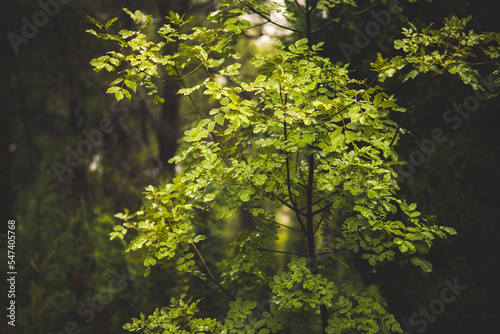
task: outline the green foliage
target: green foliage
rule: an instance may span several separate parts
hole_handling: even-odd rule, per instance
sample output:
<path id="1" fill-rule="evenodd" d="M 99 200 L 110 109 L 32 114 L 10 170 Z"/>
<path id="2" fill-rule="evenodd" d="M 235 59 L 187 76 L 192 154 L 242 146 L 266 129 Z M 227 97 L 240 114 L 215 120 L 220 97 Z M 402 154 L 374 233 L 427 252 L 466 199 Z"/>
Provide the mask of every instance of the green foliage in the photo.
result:
<path id="1" fill-rule="evenodd" d="M 389 314 L 385 311 L 386 303 L 383 299 L 366 291 L 355 282 L 349 281 L 342 284 L 342 290 L 338 297 L 336 304 L 336 315 L 329 320 L 329 330 L 327 329 L 326 333 L 343 333 L 351 331 L 366 333 L 395 332 L 402 332 L 400 327 L 392 314 Z"/>
<path id="2" fill-rule="evenodd" d="M 172 298 L 171 303 L 168 307 L 164 307 L 160 309 L 156 309 L 153 314 L 146 319 L 145 315 L 141 314 L 140 319 L 133 319 L 132 323 L 125 324 L 124 329 L 131 331 L 135 331 L 142 330 L 146 333 L 157 333 L 159 329 L 164 333 L 177 333 L 181 334 L 194 333 L 203 333 L 215 329 L 216 321 L 213 319 L 208 318 L 200 319 L 194 318 L 194 316 L 198 310 L 195 305 L 198 303 L 185 302 L 181 299 Z"/>
<path id="3" fill-rule="evenodd" d="M 239 36 L 246 34 L 251 24 L 242 16 L 253 13 L 267 19 L 271 10 L 281 10 L 279 5 L 255 1 L 221 1 L 219 10 L 208 15 L 206 26 L 189 27 L 189 20 L 174 13 L 167 15 L 169 23 L 157 30 L 160 42 L 153 42 L 144 31 L 152 17 L 125 10 L 137 25 L 137 31 L 122 30 L 116 35 L 107 32 L 113 21 L 103 25 L 96 23 L 101 32 L 89 31 L 94 35 L 116 43 L 120 52 L 111 51 L 91 62 L 97 70 L 117 71 L 118 77 L 108 90 L 118 101 L 143 85 L 156 102 L 164 102 L 157 92 L 161 80 L 179 80 L 184 87 L 178 93 L 188 96 L 199 89 L 213 106 L 207 115 L 192 101 L 202 119 L 186 131 L 183 140 L 190 145 L 171 160 L 183 167 L 182 173 L 165 186 L 146 188 L 146 205 L 134 214 L 126 211 L 115 216 L 125 221 L 114 229 L 111 238 L 134 234 L 127 251 L 140 254 L 144 266 L 176 266 L 178 270 L 216 284 L 230 303 L 226 314 L 214 319 L 196 317 L 198 299 L 193 302 L 182 294 L 167 307 L 157 310 L 146 319 L 144 315 L 123 327 L 131 331 L 143 329 L 146 334 L 160 329 L 167 333 L 310 333 L 312 328 L 303 324 L 321 318 L 322 333 L 362 333 L 402 332 L 381 297 L 367 292 L 358 282 L 342 279 L 328 268 L 346 251 L 357 254 L 375 268 L 400 256 L 405 256 L 427 273 L 433 266 L 423 258 L 435 240 L 456 232 L 451 228 L 437 226 L 432 219 L 422 218 L 416 206 L 399 197 L 396 168 L 400 163 L 394 148 L 399 128 L 389 117 L 392 112 L 406 112 L 380 84 L 408 65 L 413 66 L 406 79 L 428 72 L 458 74 L 464 82 L 478 88 L 477 73 L 466 63 L 476 45 L 498 41 L 498 36 L 490 34 L 477 35 L 463 30 L 468 20 L 449 19 L 441 30 L 425 29 L 418 34 L 414 28 L 404 29 L 405 38 L 394 43 L 405 54 L 387 60 L 379 54 L 372 66 L 378 77 L 371 82 L 352 78 L 347 68 L 319 55 L 322 43 L 314 45 L 309 38 L 302 38 L 287 46 L 278 42 L 274 44 L 274 53 L 257 54 L 250 60 L 256 75 L 250 80 L 241 80 L 239 56 L 234 47 Z M 206 212 L 214 212 L 222 225 L 239 207 L 249 210 L 258 222 L 255 230 L 238 233 L 228 245 L 229 256 L 217 263 L 219 278 L 214 275 L 196 245 L 207 237 L 197 231 Z M 284 272 L 275 272 L 273 254 L 278 228 L 291 227 L 276 223 L 276 212 L 284 205 L 296 215 L 295 232 L 300 233 L 308 254 L 293 255 Z M 327 260 L 318 264 L 318 234 L 322 231 L 334 231 L 333 250 Z M 251 314 L 256 311 L 256 297 L 268 301 L 269 308 L 259 320 Z M 204 72 L 205 78 L 190 86 L 184 80 L 197 71 Z M 342 2 L 355 5 L 353 1 L 319 1 L 317 9 L 331 8 Z M 491 45 L 483 51 L 493 59 L 499 56 L 497 47 Z M 334 219 L 339 211 L 348 217 L 344 220 Z M 314 7 L 303 10 L 310 20 Z M 306 258 L 315 264 L 309 269 Z"/>
<path id="4" fill-rule="evenodd" d="M 403 34 L 405 38 L 394 41 L 394 47 L 404 52 L 405 56 L 397 56 L 391 59 L 385 59 L 379 54 L 376 61 L 372 65 L 373 69 L 379 73 L 379 80 L 384 81 L 386 77 L 391 77 L 398 71 L 409 65 L 411 69 L 406 75 L 403 81 L 416 78 L 419 74 L 430 73 L 434 75 L 447 73 L 452 74 L 458 74 L 461 80 L 474 89 L 485 89 L 479 82 L 479 72 L 472 67 L 480 63 L 471 62 L 481 54 L 487 57 L 489 63 L 496 61 L 500 55 L 500 34 L 487 32 L 480 34 L 464 30 L 471 17 L 460 19 L 456 17 L 444 20 L 444 28 L 433 30 L 430 26 L 420 31 L 413 25 L 409 28 L 403 28 Z M 492 74 L 497 74 L 499 70 L 495 70 Z"/>

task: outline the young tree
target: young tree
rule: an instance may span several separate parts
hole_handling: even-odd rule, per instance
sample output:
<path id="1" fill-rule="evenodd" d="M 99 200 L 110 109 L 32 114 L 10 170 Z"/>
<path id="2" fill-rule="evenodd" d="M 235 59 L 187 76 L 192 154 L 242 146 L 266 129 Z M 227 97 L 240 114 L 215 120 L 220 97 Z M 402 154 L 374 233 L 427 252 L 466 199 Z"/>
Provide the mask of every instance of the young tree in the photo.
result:
<path id="1" fill-rule="evenodd" d="M 479 76 L 470 61 L 476 50 L 495 62 L 499 55 L 499 34 L 465 32 L 465 26 L 469 19 L 447 18 L 442 29 L 418 31 L 410 22 L 403 30 L 404 38 L 393 43 L 402 54 L 390 59 L 378 54 L 372 65 L 375 78 L 360 80 L 349 75 L 348 67 L 320 56 L 322 43 L 312 43 L 318 20 L 338 7 L 358 6 L 353 0 L 310 0 L 289 2 L 285 6 L 260 0 L 227 0 L 218 2 L 218 10 L 209 14 L 205 25 L 190 27 L 190 20 L 171 11 L 166 18 L 171 22 L 158 30 L 158 37 L 150 38 L 148 27 L 153 17 L 125 10 L 138 26 L 136 31 L 122 30 L 115 34 L 108 32 L 116 18 L 102 24 L 91 18 L 100 31 L 88 31 L 115 44 L 116 49 L 91 62 L 96 70 L 120 71 L 107 92 L 115 94 L 117 100 L 130 96 L 140 86 L 145 87 L 156 103 L 164 101 L 157 91 L 163 81 L 178 81 L 182 87 L 178 92 L 188 97 L 202 120 L 186 131 L 183 140 L 188 146 L 171 161 L 181 165 L 183 171 L 166 185 L 158 188 L 150 186 L 146 189 L 147 204 L 138 212 L 116 214 L 124 223 L 115 227 L 111 237 L 124 238 L 128 231 L 135 232 L 127 251 L 138 251 L 146 268 L 156 265 L 176 266 L 178 270 L 215 284 L 222 293 L 220 302 L 230 302 L 226 313 L 214 318 L 197 316 L 200 296 L 180 295 L 148 317 L 142 316 L 123 327 L 131 331 L 178 333 L 351 333 L 403 332 L 393 316 L 385 310 L 386 301 L 363 287 L 357 279 L 338 274 L 346 253 L 357 254 L 375 269 L 401 253 L 427 273 L 433 266 L 421 257 L 429 251 L 434 240 L 456 232 L 451 228 L 438 226 L 398 196 L 398 156 L 394 149 L 402 128 L 389 118 L 392 112 L 406 113 L 420 94 L 420 90 L 407 108 L 401 107 L 394 96 L 383 91 L 384 81 L 399 71 L 406 73 L 404 80 L 447 73 L 456 74 L 475 89 L 482 89 Z M 229 256 L 217 262 L 217 273 L 196 245 L 206 238 L 199 230 L 206 212 L 213 212 L 222 224 L 240 207 L 251 212 L 257 223 L 253 230 L 240 232 L 227 246 Z M 303 36 L 286 46 L 276 41 L 273 54 L 256 54 L 250 61 L 258 74 L 249 80 L 240 74 L 241 60 L 234 47 L 239 38 L 264 22 Z M 280 272 L 275 265 L 277 232 L 281 227 L 301 236 L 304 251 L 291 252 L 286 270 Z M 277 210 L 287 207 L 295 217 L 295 223 L 283 224 L 275 219 Z M 201 110 L 193 96 L 200 89 L 213 105 L 208 113 Z M 287 18 L 287 23 L 273 22 L 271 14 L 274 10 Z M 187 83 L 198 71 L 206 76 L 191 86 Z M 303 14 L 303 24 L 289 25 L 297 19 L 293 13 Z M 393 1 L 384 1 L 391 13 Z M 161 52 L 165 47 L 174 52 Z"/>

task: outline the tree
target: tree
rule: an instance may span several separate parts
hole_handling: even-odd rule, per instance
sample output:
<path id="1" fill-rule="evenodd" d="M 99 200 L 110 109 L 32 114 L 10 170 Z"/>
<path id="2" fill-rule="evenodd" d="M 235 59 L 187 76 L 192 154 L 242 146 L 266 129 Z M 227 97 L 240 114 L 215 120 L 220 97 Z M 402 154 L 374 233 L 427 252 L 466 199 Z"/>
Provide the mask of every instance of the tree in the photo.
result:
<path id="1" fill-rule="evenodd" d="M 167 17 L 170 23 L 161 27 L 152 39 L 148 29 L 152 16 L 125 10 L 137 26 L 137 30 L 122 30 L 115 34 L 108 32 L 117 17 L 103 24 L 91 19 L 100 30 L 89 32 L 114 44 L 115 49 L 91 62 L 96 70 L 120 71 L 108 90 L 120 101 L 143 85 L 157 104 L 165 101 L 157 90 L 162 81 L 178 81 L 182 87 L 178 93 L 188 97 L 202 120 L 185 132 L 184 141 L 188 146 L 170 161 L 181 165 L 182 172 L 164 186 L 146 188 L 146 205 L 139 211 L 116 214 L 124 223 L 115 227 L 111 237 L 124 239 L 129 231 L 134 231 L 127 251 L 139 253 L 146 269 L 156 265 L 171 267 L 216 285 L 222 293 L 221 302 L 230 302 L 227 311 L 214 317 L 197 317 L 199 297 L 182 294 L 147 318 L 143 315 L 123 327 L 131 331 L 186 333 L 298 333 L 403 332 L 393 316 L 387 312 L 385 299 L 363 287 L 355 276 L 343 274 L 352 255 L 359 255 L 376 271 L 380 265 L 403 256 L 427 273 L 433 266 L 421 256 L 428 253 L 435 239 L 457 233 L 451 228 L 436 225 L 433 217 L 421 216 L 415 203 L 409 204 L 398 195 L 401 163 L 394 148 L 403 129 L 389 117 L 395 113 L 407 113 L 423 90 L 418 90 L 406 108 L 398 105 L 396 98 L 385 91 L 383 85 L 397 73 L 404 73 L 403 81 L 424 77 L 423 86 L 433 75 L 454 74 L 473 89 L 488 90 L 470 58 L 481 54 L 497 66 L 499 34 L 466 32 L 465 27 L 470 19 L 448 18 L 441 29 L 418 29 L 410 23 L 403 30 L 403 38 L 393 42 L 400 55 L 388 59 L 379 54 L 370 66 L 375 75 L 371 80 L 352 78 L 346 65 L 319 56 L 323 42 L 313 44 L 314 22 L 340 7 L 357 7 L 356 2 L 325 0 L 288 3 L 284 6 L 266 1 L 219 1 L 218 10 L 210 14 L 203 26 L 190 27 L 190 20 L 171 11 Z M 253 230 L 239 232 L 227 246 L 228 256 L 217 263 L 218 273 L 201 252 L 204 213 L 213 212 L 222 225 L 239 208 L 245 208 L 258 222 Z M 258 75 L 248 79 L 240 75 L 241 61 L 234 45 L 252 29 L 267 22 L 300 36 L 291 43 L 276 42 L 272 54 L 256 54 L 250 61 Z M 293 253 L 275 250 L 278 229 L 287 229 L 300 236 L 303 246 Z M 208 96 L 212 109 L 204 113 L 192 96 L 198 89 Z M 276 221 L 276 213 L 283 208 L 290 210 L 296 219 L 290 224 Z M 274 256 L 283 253 L 288 262 L 286 271 L 277 270 Z M 270 11 L 277 11 L 288 20 L 287 24 L 272 21 Z M 206 76 L 193 84 L 188 82 L 200 70 Z M 297 21 L 294 12 L 304 16 L 293 28 L 289 23 Z M 264 21 L 251 23 L 247 18 L 250 14 Z M 389 0 L 388 16 L 397 12 Z M 172 53 L 161 52 L 165 48 L 174 48 Z"/>

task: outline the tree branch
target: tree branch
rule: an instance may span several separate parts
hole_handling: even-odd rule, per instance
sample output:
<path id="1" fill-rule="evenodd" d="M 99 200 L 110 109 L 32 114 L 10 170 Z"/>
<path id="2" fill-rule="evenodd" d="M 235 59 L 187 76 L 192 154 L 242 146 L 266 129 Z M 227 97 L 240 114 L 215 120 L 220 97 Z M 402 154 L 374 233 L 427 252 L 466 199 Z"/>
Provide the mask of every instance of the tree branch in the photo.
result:
<path id="1" fill-rule="evenodd" d="M 238 1 L 239 3 L 252 12 L 258 15 L 266 20 L 266 23 L 270 23 L 279 27 L 283 29 L 291 31 L 304 35 L 306 35 L 306 33 L 289 27 L 284 26 L 273 21 L 269 18 L 263 13 L 252 7 L 246 4 L 239 0 Z"/>
<path id="2" fill-rule="evenodd" d="M 337 19 L 341 19 L 345 17 L 360 15 L 376 6 L 382 0 L 379 0 L 369 7 L 365 9 L 351 14 L 346 15 L 342 15 Z M 317 28 L 310 33 L 313 34 L 314 34 L 318 32 L 332 24 L 336 22 L 332 20 L 332 21 L 329 22 Z"/>
<path id="3" fill-rule="evenodd" d="M 323 221 L 324 220 L 324 216 L 322 216 L 319 222 L 318 223 L 318 224 L 314 230 L 314 234 L 316 234 L 317 231 L 321 225 L 321 224 Z"/>
<path id="4" fill-rule="evenodd" d="M 279 223 L 273 221 L 274 224 L 290 229 L 298 232 L 303 232 L 303 230 L 294 228 L 283 224 Z"/>
<path id="5" fill-rule="evenodd" d="M 295 3 L 297 8 L 299 8 L 301 12 L 305 14 L 306 12 L 304 8 L 299 4 L 297 0 L 294 0 Z"/>
<path id="6" fill-rule="evenodd" d="M 318 214 L 324 211 L 325 211 L 330 208 L 333 204 L 332 202 L 326 205 L 326 206 L 315 211 L 311 213 L 313 216 Z"/>
<path id="7" fill-rule="evenodd" d="M 235 300 L 235 296 L 233 295 L 227 290 L 215 279 L 207 265 L 204 260 L 202 256 L 193 242 L 189 243 L 192 245 L 203 264 L 206 271 L 209 276 L 214 283 L 218 286 L 221 291 L 231 298 L 231 300 Z"/>
<path id="8" fill-rule="evenodd" d="M 289 153 L 285 152 L 286 158 L 285 157 L 286 163 L 286 168 L 287 186 L 289 197 L 293 207 L 294 207 L 294 212 L 296 216 L 301 228 L 305 235 L 307 233 L 303 222 L 299 214 L 300 209 L 299 211 L 297 204 L 294 199 L 293 196 L 291 189 L 290 173 L 289 160 L 288 154 Z M 287 99 L 285 95 L 285 101 L 282 100 L 284 116 L 284 133 L 285 141 L 287 141 L 287 134 L 286 111 L 286 105 Z M 280 85 L 280 97 L 281 95 L 281 83 Z"/>
<path id="9" fill-rule="evenodd" d="M 392 146 L 396 139 L 398 135 L 399 131 L 401 127 L 406 114 L 412 108 L 416 101 L 416 100 L 423 90 L 430 78 L 431 77 L 427 77 L 425 81 L 417 93 L 412 99 L 398 124 L 393 137 L 390 143 L 389 147 L 393 147 Z"/>
<path id="10" fill-rule="evenodd" d="M 296 255 L 300 257 L 307 257 L 303 254 L 295 253 L 291 252 L 281 251 L 267 249 L 260 246 L 257 246 L 260 250 L 269 252 L 285 254 L 292 255 Z"/>

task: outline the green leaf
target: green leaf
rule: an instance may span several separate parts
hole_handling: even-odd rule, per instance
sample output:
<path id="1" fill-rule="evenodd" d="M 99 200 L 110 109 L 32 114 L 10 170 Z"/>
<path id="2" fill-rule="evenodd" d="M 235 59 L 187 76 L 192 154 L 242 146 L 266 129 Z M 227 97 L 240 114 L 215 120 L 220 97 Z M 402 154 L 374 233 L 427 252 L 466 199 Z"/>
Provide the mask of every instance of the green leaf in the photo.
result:
<path id="1" fill-rule="evenodd" d="M 107 30 L 114 22 L 118 20 L 118 17 L 115 17 L 111 19 L 105 24 L 104 30 Z"/>
<path id="2" fill-rule="evenodd" d="M 364 134 L 365 137 L 369 137 L 373 135 L 375 131 L 374 130 L 374 126 L 370 124 L 366 126 L 365 126 L 363 130 Z"/>
<path id="3" fill-rule="evenodd" d="M 121 90 L 121 88 L 117 86 L 112 86 L 114 87 L 109 87 L 107 91 L 105 92 L 108 93 L 115 93 Z"/>
<path id="4" fill-rule="evenodd" d="M 103 25 L 99 23 L 96 19 L 88 15 L 86 15 L 87 19 L 92 23 L 101 29 L 102 29 Z"/>
<path id="5" fill-rule="evenodd" d="M 119 101 L 123 99 L 124 95 L 123 90 L 121 89 L 115 92 L 115 97 L 117 101 Z"/>
<path id="6" fill-rule="evenodd" d="M 100 68 L 101 68 L 106 64 L 100 59 L 94 59 L 89 63 L 95 67 Z"/>
<path id="7" fill-rule="evenodd" d="M 303 38 L 301 39 L 296 42 L 295 41 L 295 45 L 297 48 L 308 43 L 308 39 L 307 38 Z"/>
<path id="8" fill-rule="evenodd" d="M 224 123 L 225 115 L 222 113 L 217 114 L 214 118 L 214 119 L 216 122 L 218 124 L 222 126 L 224 125 Z"/>
<path id="9" fill-rule="evenodd" d="M 429 273 L 427 272 L 431 272 L 433 268 L 432 264 L 425 260 L 425 259 L 418 257 L 412 257 L 411 260 L 412 264 L 416 266 L 420 266 L 423 271 Z"/>
<path id="10" fill-rule="evenodd" d="M 456 235 L 457 233 L 455 229 L 450 227 L 442 227 L 440 228 L 449 234 L 452 235 Z"/>
<path id="11" fill-rule="evenodd" d="M 403 81 L 404 82 L 411 78 L 412 79 L 414 79 L 419 73 L 419 71 L 415 69 L 414 69 L 410 71 L 405 77 Z"/>
<path id="12" fill-rule="evenodd" d="M 432 271 L 433 269 L 433 267 L 431 263 L 423 259 L 421 259 L 420 267 L 421 267 L 423 271 L 428 273 Z"/>
<path id="13" fill-rule="evenodd" d="M 147 257 L 146 259 L 145 257 L 144 264 L 146 266 L 151 266 L 156 264 L 156 259 L 155 259 L 151 257 Z"/>
<path id="14" fill-rule="evenodd" d="M 395 238 L 393 241 L 394 244 L 397 245 L 401 245 L 403 244 L 403 240 L 399 238 Z"/>
<path id="15" fill-rule="evenodd" d="M 357 219 L 357 217 L 349 217 L 345 222 L 349 231 L 353 232 L 357 230 L 358 225 L 356 221 Z"/>
<path id="16" fill-rule="evenodd" d="M 240 199 L 244 202 L 246 202 L 250 200 L 250 191 L 248 190 L 243 190 L 239 195 Z"/>
<path id="17" fill-rule="evenodd" d="M 112 86 L 116 85 L 124 80 L 123 78 L 118 78 L 114 80 L 110 85 L 111 86 Z M 106 92 L 109 93 L 109 91 Z"/>
<path id="18" fill-rule="evenodd" d="M 132 99 L 131 95 L 129 91 L 125 89 L 123 89 L 122 92 L 126 98 L 130 100 Z"/>
<path id="19" fill-rule="evenodd" d="M 339 147 L 337 146 L 341 145 L 342 140 L 344 140 L 344 136 L 342 132 L 342 128 L 340 127 L 338 127 L 335 131 L 330 134 L 330 139 L 332 143 L 331 147 L 334 148 Z"/>
<path id="20" fill-rule="evenodd" d="M 134 93 L 136 92 L 137 88 L 136 82 L 135 82 L 131 80 L 125 80 L 125 82 L 124 82 L 126 86 L 130 88 Z"/>

